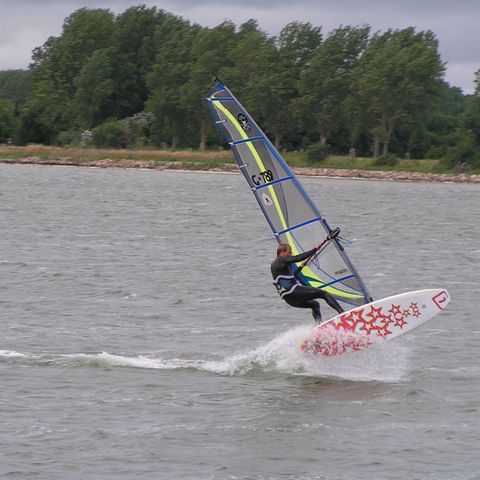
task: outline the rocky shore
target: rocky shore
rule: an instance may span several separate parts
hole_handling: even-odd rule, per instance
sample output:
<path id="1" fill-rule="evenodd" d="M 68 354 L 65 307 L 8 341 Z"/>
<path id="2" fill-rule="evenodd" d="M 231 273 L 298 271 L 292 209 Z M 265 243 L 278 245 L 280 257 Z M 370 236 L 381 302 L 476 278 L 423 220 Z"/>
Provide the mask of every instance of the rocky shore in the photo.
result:
<path id="1" fill-rule="evenodd" d="M 370 179 L 389 181 L 442 182 L 469 183 L 480 183 L 480 175 L 470 175 L 466 173 L 450 174 L 442 174 L 411 172 L 384 171 L 349 169 L 311 168 L 292 168 L 296 175 L 323 177 Z M 149 160 L 114 160 L 107 158 L 98 161 L 74 159 L 67 157 L 60 157 L 53 159 L 44 159 L 34 156 L 22 158 L 0 158 L 0 163 L 46 165 L 83 166 L 102 168 L 137 168 L 161 170 L 198 170 L 216 172 L 238 172 L 236 165 L 226 164 L 224 166 L 207 169 L 203 168 L 199 165 L 192 166 L 181 162 L 167 162 L 159 164 Z"/>
<path id="2" fill-rule="evenodd" d="M 369 170 L 341 169 L 309 168 L 299 168 L 294 170 L 297 175 L 317 176 L 326 177 L 334 177 L 364 179 L 372 179 L 388 181 L 444 182 L 467 183 L 480 183 L 480 175 L 469 175 L 464 173 L 454 174 L 441 174 L 414 172 L 382 171 Z"/>

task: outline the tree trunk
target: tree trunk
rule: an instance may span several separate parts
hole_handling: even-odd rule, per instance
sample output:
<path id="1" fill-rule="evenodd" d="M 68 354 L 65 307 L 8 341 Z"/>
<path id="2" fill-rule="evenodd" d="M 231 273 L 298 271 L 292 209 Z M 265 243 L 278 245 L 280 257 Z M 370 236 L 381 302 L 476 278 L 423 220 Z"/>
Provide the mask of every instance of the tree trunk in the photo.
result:
<path id="1" fill-rule="evenodd" d="M 178 135 L 175 133 L 173 133 L 171 139 L 171 147 L 172 149 L 176 149 L 178 144 Z"/>
<path id="2" fill-rule="evenodd" d="M 387 155 L 389 150 L 389 143 L 394 130 L 395 123 L 395 119 L 390 121 L 386 121 L 385 124 L 385 129 L 386 133 L 385 138 L 383 145 L 383 155 Z"/>
<path id="3" fill-rule="evenodd" d="M 380 155 L 380 150 L 381 142 L 379 137 L 377 136 L 374 137 L 373 152 L 373 156 L 374 158 L 378 158 Z"/>
<path id="4" fill-rule="evenodd" d="M 389 148 L 389 140 L 387 139 L 383 144 L 382 155 L 384 156 L 388 154 Z"/>
<path id="5" fill-rule="evenodd" d="M 204 122 L 201 123 L 200 140 L 199 149 L 203 151 L 204 150 L 206 149 L 207 137 L 206 131 L 205 124 Z"/>
<path id="6" fill-rule="evenodd" d="M 277 131 L 274 135 L 274 145 L 277 150 L 280 150 L 282 138 L 282 135 L 279 133 Z"/>

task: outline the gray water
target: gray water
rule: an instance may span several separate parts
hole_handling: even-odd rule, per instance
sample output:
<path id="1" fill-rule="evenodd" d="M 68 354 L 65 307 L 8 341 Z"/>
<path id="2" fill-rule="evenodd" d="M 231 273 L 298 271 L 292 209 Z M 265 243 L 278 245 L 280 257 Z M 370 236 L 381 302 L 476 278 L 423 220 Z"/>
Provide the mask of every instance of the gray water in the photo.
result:
<path id="1" fill-rule="evenodd" d="M 309 312 L 290 308 L 280 301 L 272 286 L 268 268 L 276 246 L 258 207 L 240 175 L 0 165 L 0 306 L 1 324 L 0 363 L 0 475 L 1 479 L 263 479 L 443 479 L 479 479 L 480 318 L 477 310 L 480 278 L 480 188 L 474 185 L 376 182 L 372 181 L 306 178 L 301 180 L 332 226 L 340 225 L 343 236 L 353 241 L 348 251 L 375 299 L 419 288 L 447 287 L 453 300 L 442 314 L 408 335 L 368 350 L 334 358 L 311 358 L 301 354 L 298 345 L 313 323 Z M 324 318 L 334 314 L 323 305 Z"/>

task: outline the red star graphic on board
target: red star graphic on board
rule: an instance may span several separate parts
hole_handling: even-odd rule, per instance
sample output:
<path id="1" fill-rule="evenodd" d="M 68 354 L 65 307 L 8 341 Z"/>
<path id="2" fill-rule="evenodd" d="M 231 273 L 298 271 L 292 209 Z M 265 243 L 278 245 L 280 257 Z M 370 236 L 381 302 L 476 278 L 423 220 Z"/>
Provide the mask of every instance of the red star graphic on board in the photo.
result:
<path id="1" fill-rule="evenodd" d="M 382 314 L 381 318 L 379 318 L 379 322 L 383 324 L 389 324 L 393 322 L 391 314 L 387 315 Z"/>
<path id="2" fill-rule="evenodd" d="M 391 323 L 393 323 L 392 314 L 386 315 L 382 312 L 382 307 L 378 308 L 372 307 L 368 315 L 373 319 L 369 322 L 369 326 L 365 329 L 369 335 L 374 329 L 378 334 L 384 337 L 392 333 L 388 328 Z"/>
<path id="3" fill-rule="evenodd" d="M 337 331 L 338 330 L 342 327 L 344 332 L 350 331 L 354 328 L 355 324 L 355 321 L 353 317 L 352 312 L 350 312 L 342 316 L 336 326 Z"/>
<path id="4" fill-rule="evenodd" d="M 388 327 L 391 322 L 387 322 L 383 324 L 383 326 L 378 329 L 378 333 L 383 337 L 387 337 L 388 335 L 392 334 L 392 331 L 389 330 Z"/>
<path id="5" fill-rule="evenodd" d="M 375 319 L 375 325 L 377 329 L 377 333 L 384 337 L 392 333 L 388 328 L 391 323 L 393 323 L 392 316 L 391 314 L 387 315 L 384 314 L 380 312 L 376 318 Z M 373 319 L 372 321 L 372 326 L 373 324 Z"/>
<path id="6" fill-rule="evenodd" d="M 421 314 L 420 310 L 416 303 L 411 302 L 410 308 L 412 312 L 412 316 L 418 318 Z"/>
<path id="7" fill-rule="evenodd" d="M 376 324 L 374 319 L 366 321 L 360 326 L 359 331 L 363 331 L 368 335 L 372 334 L 372 332 L 378 333 L 379 329 L 379 328 Z"/>
<path id="8" fill-rule="evenodd" d="M 371 306 L 370 308 L 370 312 L 366 315 L 371 318 L 372 321 L 376 321 L 378 319 L 383 317 L 382 311 L 382 307 L 378 308 Z"/>
<path id="9" fill-rule="evenodd" d="M 404 329 L 403 328 L 407 323 L 404 319 L 403 317 L 398 317 L 400 318 L 395 318 L 394 326 L 397 327 L 399 327 L 400 329 Z"/>
<path id="10" fill-rule="evenodd" d="M 406 310 L 405 308 L 402 312 L 402 314 L 405 318 L 406 317 L 410 316 L 410 309 L 408 308 Z"/>
<path id="11" fill-rule="evenodd" d="M 388 328 L 389 326 L 394 323 L 394 320 L 392 319 L 392 315 L 387 315 L 389 316 L 382 315 L 382 317 L 379 321 L 378 323 L 380 324 L 380 329 L 386 332 L 393 333 L 388 330 Z"/>
<path id="12" fill-rule="evenodd" d="M 363 325 L 365 322 L 365 318 L 364 320 L 363 315 L 364 309 L 362 308 L 351 312 L 341 317 L 341 321 L 339 322 L 338 327 L 342 327 L 345 332 L 352 332 L 357 329 L 358 325 Z"/>
<path id="13" fill-rule="evenodd" d="M 360 327 L 364 325 L 366 321 L 364 317 L 363 316 L 364 310 L 362 307 L 362 309 L 352 312 L 353 319 L 354 323 L 352 330 L 355 331 L 359 325 Z"/>
<path id="14" fill-rule="evenodd" d="M 337 331 L 341 329 L 345 332 L 351 332 L 356 330 L 358 325 L 363 323 L 366 321 L 363 317 L 363 307 L 361 309 L 349 312 L 341 316 L 340 318 L 336 323 L 335 327 Z"/>
<path id="15" fill-rule="evenodd" d="M 401 315 L 400 305 L 396 305 L 392 304 L 391 309 L 390 308 L 389 312 L 396 316 L 397 315 Z"/>

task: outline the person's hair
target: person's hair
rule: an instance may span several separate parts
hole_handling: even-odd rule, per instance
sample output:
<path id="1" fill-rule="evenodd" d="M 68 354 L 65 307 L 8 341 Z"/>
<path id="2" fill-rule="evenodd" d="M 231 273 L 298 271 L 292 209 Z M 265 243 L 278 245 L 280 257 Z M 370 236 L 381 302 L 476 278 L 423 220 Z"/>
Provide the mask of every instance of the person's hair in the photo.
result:
<path id="1" fill-rule="evenodd" d="M 280 243 L 277 248 L 277 256 L 278 256 L 284 252 L 290 249 L 291 248 L 289 244 L 284 243 Z"/>

